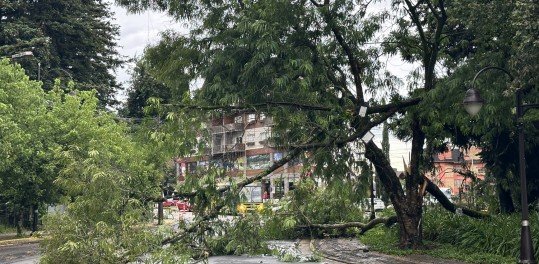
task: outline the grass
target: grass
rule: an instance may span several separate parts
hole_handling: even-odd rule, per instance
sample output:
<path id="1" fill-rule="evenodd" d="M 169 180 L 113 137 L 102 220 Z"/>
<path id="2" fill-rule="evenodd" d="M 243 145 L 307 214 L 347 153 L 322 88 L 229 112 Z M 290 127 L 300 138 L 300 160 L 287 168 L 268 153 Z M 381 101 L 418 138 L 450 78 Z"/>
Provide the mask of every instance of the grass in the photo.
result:
<path id="1" fill-rule="evenodd" d="M 16 228 L 14 227 L 2 225 L 0 225 L 0 234 L 11 233 L 16 233 Z"/>
<path id="2" fill-rule="evenodd" d="M 450 259 L 472 263 L 515 263 L 516 259 L 511 256 L 507 256 L 474 250 L 465 249 L 448 243 L 439 243 L 426 240 L 424 241 L 428 249 L 420 250 L 403 250 L 398 248 L 398 228 L 395 226 L 391 228 L 388 228 L 380 226 L 370 230 L 359 238 L 362 242 L 370 246 L 372 250 L 392 255 L 406 256 L 407 255 L 427 255 L 438 258 L 445 259 Z"/>

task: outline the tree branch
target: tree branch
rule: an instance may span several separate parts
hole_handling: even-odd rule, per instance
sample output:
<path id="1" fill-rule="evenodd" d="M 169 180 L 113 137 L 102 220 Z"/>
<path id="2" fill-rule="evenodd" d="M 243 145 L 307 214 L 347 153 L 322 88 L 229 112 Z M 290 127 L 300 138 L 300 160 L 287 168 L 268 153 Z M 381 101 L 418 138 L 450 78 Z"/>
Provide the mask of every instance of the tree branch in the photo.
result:
<path id="1" fill-rule="evenodd" d="M 361 76 L 361 70 L 359 64 L 355 55 L 354 54 L 352 49 L 347 42 L 346 42 L 342 33 L 330 14 L 324 11 L 322 11 L 325 21 L 330 28 L 333 34 L 342 48 L 347 57 L 351 72 L 354 80 L 354 84 L 356 89 L 356 93 L 357 101 L 362 102 L 364 101 L 362 85 Z M 315 6 L 320 7 L 315 4 L 315 0 L 311 0 Z"/>
<path id="2" fill-rule="evenodd" d="M 261 108 L 272 106 L 284 106 L 299 109 L 303 109 L 321 111 L 331 111 L 333 108 L 323 106 L 303 104 L 301 103 L 277 101 L 269 101 L 265 102 L 240 106 L 226 105 L 203 106 L 197 105 L 175 104 L 161 104 L 167 106 L 174 106 L 182 109 L 203 110 L 258 110 Z"/>
<path id="3" fill-rule="evenodd" d="M 416 98 L 412 98 L 383 105 L 369 107 L 367 110 L 367 114 L 380 113 L 381 113 L 394 110 L 398 111 L 409 106 L 417 105 L 423 99 L 420 97 Z"/>
<path id="4" fill-rule="evenodd" d="M 444 208 L 449 211 L 454 213 L 458 213 L 457 210 L 462 210 L 462 214 L 475 218 L 485 218 L 490 217 L 490 215 L 477 211 L 463 207 L 459 207 L 452 203 L 438 187 L 428 178 L 424 177 L 424 179 L 427 183 L 426 190 L 437 199 Z"/>
<path id="5" fill-rule="evenodd" d="M 417 12 L 417 6 L 413 5 L 412 4 L 409 0 L 404 0 L 408 8 L 407 10 L 412 20 L 415 25 L 419 35 L 423 44 L 423 50 L 426 51 L 429 43 L 428 39 L 427 39 L 419 18 L 419 16 Z M 418 4 L 419 6 L 419 1 Z"/>
<path id="6" fill-rule="evenodd" d="M 315 224 L 303 225 L 296 227 L 302 229 L 326 229 L 324 230 L 333 229 L 343 229 L 355 227 L 360 228 L 361 230 L 360 234 L 364 234 L 364 233 L 380 224 L 385 224 L 386 226 L 390 226 L 397 222 L 397 217 L 395 216 L 384 218 L 377 218 L 372 220 L 367 223 L 356 222 L 352 222 L 333 224 Z"/>

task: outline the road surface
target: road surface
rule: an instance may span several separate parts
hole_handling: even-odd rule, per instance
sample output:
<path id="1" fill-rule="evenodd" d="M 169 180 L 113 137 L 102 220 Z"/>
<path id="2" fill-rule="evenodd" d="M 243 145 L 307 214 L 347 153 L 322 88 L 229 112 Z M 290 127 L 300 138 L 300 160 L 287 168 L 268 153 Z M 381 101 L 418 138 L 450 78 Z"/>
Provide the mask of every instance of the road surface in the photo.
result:
<path id="1" fill-rule="evenodd" d="M 39 255 L 39 243 L 24 243 L 22 244 L 4 245 L 0 246 L 0 263 L 4 264 L 31 264 L 38 263 Z"/>

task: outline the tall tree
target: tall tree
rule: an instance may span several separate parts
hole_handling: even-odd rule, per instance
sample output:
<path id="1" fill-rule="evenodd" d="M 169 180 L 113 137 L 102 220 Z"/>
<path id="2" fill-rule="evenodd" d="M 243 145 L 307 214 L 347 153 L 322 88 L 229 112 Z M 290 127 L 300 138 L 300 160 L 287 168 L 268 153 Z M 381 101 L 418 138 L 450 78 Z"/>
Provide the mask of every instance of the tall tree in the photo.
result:
<path id="1" fill-rule="evenodd" d="M 0 17 L 2 25 L 0 32 L 0 55 L 8 57 L 24 51 L 32 51 L 34 56 L 17 58 L 17 62 L 22 64 L 32 78 L 43 80 L 46 91 L 52 89 L 54 78 L 77 81 L 81 90 L 97 89 L 100 100 L 104 104 L 115 104 L 114 94 L 119 87 L 114 76 L 110 73 L 121 63 L 116 50 L 116 38 L 119 34 L 118 27 L 112 24 L 112 16 L 108 4 L 100 0 L 52 1 L 8 1 L 2 0 L 0 4 Z"/>
<path id="2" fill-rule="evenodd" d="M 483 1 L 473 4 L 462 2 L 455 2 L 455 11 L 448 25 L 455 33 L 448 37 L 449 42 L 446 48 L 444 61 L 445 69 L 449 74 L 440 79 L 438 87 L 431 97 L 426 98 L 433 107 L 428 118 L 432 123 L 426 130 L 430 138 L 439 138 L 433 147 L 441 150 L 446 142 L 442 138 L 450 138 L 453 143 L 464 147 L 475 145 L 482 147 L 481 155 L 496 182 L 501 212 L 509 213 L 515 211 L 519 195 L 517 166 L 518 162 L 516 133 L 516 124 L 511 111 L 515 104 L 514 94 L 516 89 L 527 90 L 524 100 L 529 103 L 537 103 L 537 77 L 529 73 L 538 67 L 533 61 L 539 50 L 538 44 L 530 39 L 537 39 L 537 32 L 529 29 L 537 24 L 536 20 L 527 18 L 538 12 L 537 6 L 527 1 Z M 465 92 L 477 72 L 485 66 L 496 66 L 504 68 L 513 74 L 514 80 L 500 72 L 488 71 L 481 75 L 475 84 L 487 102 L 477 118 L 471 118 L 463 111 L 456 112 L 445 110 L 460 107 Z M 530 110 L 524 120 L 525 133 L 528 134 L 526 148 L 528 175 L 537 175 L 537 155 L 532 154 L 537 151 L 537 129 L 531 124 L 538 119 L 537 114 Z M 537 200 L 539 182 L 536 177 L 528 177 L 530 205 Z"/>
<path id="3" fill-rule="evenodd" d="M 177 80 L 188 91 L 188 82 L 200 78 L 205 82 L 195 95 L 197 105 L 177 105 L 182 108 L 199 109 L 254 109 L 267 111 L 274 119 L 273 141 L 276 147 L 287 149 L 290 154 L 259 175 L 239 181 L 236 186 L 240 188 L 263 177 L 305 151 L 315 152 L 306 162 L 314 163 L 315 173 L 327 180 L 341 179 L 357 161 L 353 153 L 362 143 L 359 139 L 374 126 L 382 123 L 395 113 L 419 102 L 420 98 L 435 87 L 435 66 L 438 61 L 447 17 L 444 1 L 395 1 L 395 6 L 409 16 L 398 16 L 399 27 L 388 43 L 398 43 L 398 50 L 406 59 L 422 62 L 422 85 L 415 86 L 407 99 L 402 98 L 395 91 L 394 78 L 383 72 L 379 54 L 383 51 L 369 44 L 388 14 L 366 15 L 367 2 L 345 1 L 254 1 L 227 1 L 216 3 L 204 1 L 181 3 L 174 1 L 147 3 L 146 1 L 118 1 L 135 11 L 147 8 L 165 10 L 177 18 L 189 20 L 194 27 L 191 36 L 177 35 L 169 32 L 157 46 L 149 50 L 147 57 L 161 80 Z M 401 229 L 401 246 L 406 247 L 421 246 L 422 196 L 426 188 L 440 196 L 442 192 L 423 178 L 423 144 L 425 137 L 422 127 L 425 122 L 421 111 L 425 105 L 407 111 L 413 145 L 411 169 L 404 191 L 385 154 L 373 142 L 366 143 L 366 155 L 376 167 L 377 173 L 395 208 Z M 366 99 L 366 93 L 386 93 L 390 99 L 388 104 Z M 368 108 L 365 118 L 358 113 L 366 104 Z M 448 209 L 455 211 L 456 207 L 446 199 L 445 203 Z M 224 206 L 221 201 L 215 201 L 217 210 Z M 231 191 L 231 187 L 222 187 L 219 192 Z M 388 51 L 397 51 L 394 47 L 386 46 Z"/>
<path id="4" fill-rule="evenodd" d="M 128 89 L 127 100 L 121 114 L 126 117 L 132 117 L 141 118 L 146 115 L 143 109 L 149 105 L 148 100 L 152 97 L 161 99 L 163 103 L 168 103 L 172 96 L 172 91 L 167 86 L 155 79 L 149 71 L 149 68 L 143 59 L 137 61 L 134 69 L 131 75 L 130 85 Z"/>

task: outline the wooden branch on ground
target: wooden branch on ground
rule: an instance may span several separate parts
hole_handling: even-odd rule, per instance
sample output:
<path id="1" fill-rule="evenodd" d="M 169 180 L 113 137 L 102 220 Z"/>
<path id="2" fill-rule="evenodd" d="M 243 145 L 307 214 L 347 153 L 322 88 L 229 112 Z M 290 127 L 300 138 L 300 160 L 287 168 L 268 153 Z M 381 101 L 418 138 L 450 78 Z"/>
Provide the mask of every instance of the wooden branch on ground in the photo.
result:
<path id="1" fill-rule="evenodd" d="M 305 229 L 309 228 L 310 229 L 326 229 L 324 230 L 333 229 L 343 229 L 355 227 L 360 228 L 361 230 L 360 234 L 364 234 L 364 233 L 380 224 L 383 224 L 387 226 L 390 226 L 397 222 L 397 217 L 395 216 L 384 218 L 378 218 L 374 219 L 367 223 L 356 222 L 352 222 L 333 224 L 314 224 L 298 226 L 298 228 Z"/>

